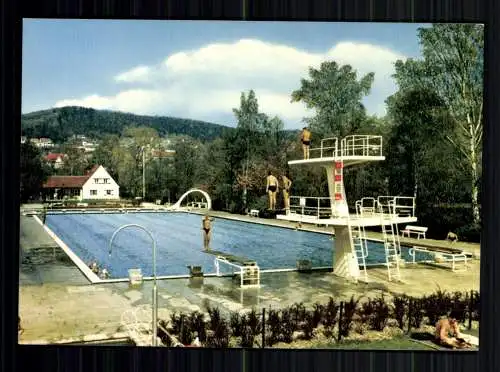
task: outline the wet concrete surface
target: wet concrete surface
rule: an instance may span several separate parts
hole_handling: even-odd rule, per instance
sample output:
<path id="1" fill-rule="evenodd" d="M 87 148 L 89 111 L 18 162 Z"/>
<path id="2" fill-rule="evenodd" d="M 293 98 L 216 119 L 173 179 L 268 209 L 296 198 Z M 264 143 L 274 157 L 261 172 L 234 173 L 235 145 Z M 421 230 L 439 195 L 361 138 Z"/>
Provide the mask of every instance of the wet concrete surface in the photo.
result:
<path id="1" fill-rule="evenodd" d="M 467 271 L 454 273 L 447 269 L 421 264 L 413 265 L 409 264 L 401 268 L 402 283 L 392 283 L 387 280 L 387 270 L 383 268 L 372 268 L 368 270 L 369 283 L 353 284 L 328 272 L 318 272 L 303 274 L 295 272 L 262 273 L 260 289 L 240 289 L 238 283 L 229 277 L 194 279 L 174 279 L 157 281 L 159 319 L 168 319 L 172 312 L 204 311 L 205 304 L 218 307 L 225 314 L 251 309 L 274 308 L 284 307 L 301 301 L 308 307 L 317 302 L 326 303 L 331 295 L 338 301 L 349 299 L 353 295 L 357 297 L 375 297 L 382 293 L 389 297 L 397 292 L 418 296 L 433 292 L 438 288 L 449 291 L 467 291 L 479 289 L 479 260 L 471 260 Z M 20 337 L 20 341 L 47 340 L 59 340 L 88 334 L 120 332 L 124 330 L 122 319 L 123 312 L 143 309 L 136 316 L 146 322 L 151 320 L 152 281 L 146 281 L 138 286 L 131 286 L 128 282 L 91 285 L 79 270 L 59 248 L 40 248 L 24 243 L 23 258 L 20 268 L 20 314 L 25 331 Z M 36 242 L 35 235 L 41 231 L 35 230 L 24 234 Z M 21 223 L 21 230 L 29 229 L 34 225 Z"/>

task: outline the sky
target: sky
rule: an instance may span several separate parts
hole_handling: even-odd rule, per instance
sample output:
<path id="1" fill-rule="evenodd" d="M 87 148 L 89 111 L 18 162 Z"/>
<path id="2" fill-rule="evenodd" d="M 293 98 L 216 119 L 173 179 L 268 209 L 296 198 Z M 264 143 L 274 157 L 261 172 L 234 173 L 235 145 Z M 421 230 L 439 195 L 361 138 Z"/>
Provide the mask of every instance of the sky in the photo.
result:
<path id="1" fill-rule="evenodd" d="M 258 99 L 260 111 L 272 116 L 278 115 L 284 122 L 287 130 L 301 127 L 303 117 L 314 115 L 301 103 L 290 103 L 291 91 L 300 88 L 300 79 L 308 77 L 308 67 L 318 67 L 322 61 L 333 60 L 340 64 L 349 64 L 357 70 L 359 77 L 370 72 L 375 72 L 375 80 L 370 94 L 363 101 L 369 114 L 384 115 L 386 98 L 397 90 L 392 76 L 396 59 L 420 58 L 417 29 L 427 24 L 380 23 L 244 22 L 105 20 L 47 20 L 25 19 L 23 26 L 22 112 L 27 113 L 56 107 L 79 106 L 127 112 L 143 115 L 162 115 L 203 120 L 231 126 L 237 125 L 231 109 L 239 107 L 241 92 L 253 89 Z"/>

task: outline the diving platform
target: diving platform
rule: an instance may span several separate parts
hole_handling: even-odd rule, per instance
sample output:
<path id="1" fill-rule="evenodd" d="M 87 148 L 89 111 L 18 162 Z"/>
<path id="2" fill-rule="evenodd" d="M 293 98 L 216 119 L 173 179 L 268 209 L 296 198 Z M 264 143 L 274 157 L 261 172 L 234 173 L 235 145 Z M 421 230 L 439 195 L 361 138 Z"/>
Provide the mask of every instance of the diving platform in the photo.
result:
<path id="1" fill-rule="evenodd" d="M 258 266 L 256 261 L 240 256 L 233 255 L 225 252 L 210 250 L 204 250 L 203 252 L 214 256 L 214 265 L 216 269 L 216 274 L 218 277 L 222 276 L 219 265 L 224 264 L 232 268 L 232 275 L 238 275 L 240 278 L 240 288 L 260 288 L 260 269 Z"/>
<path id="2" fill-rule="evenodd" d="M 365 216 L 361 217 L 355 214 L 350 214 L 349 217 L 345 217 L 319 218 L 316 216 L 305 215 L 297 213 L 290 213 L 286 215 L 276 215 L 277 219 L 300 223 L 306 223 L 318 225 L 323 225 L 335 227 L 338 226 L 347 226 L 350 224 L 355 223 L 360 226 L 365 227 L 386 225 L 393 224 L 399 224 L 412 223 L 417 221 L 417 218 L 412 216 L 396 216 L 392 218 L 382 218 L 382 216 L 378 214 L 371 216 Z"/>
<path id="3" fill-rule="evenodd" d="M 415 198 L 402 196 L 383 196 L 364 198 L 355 202 L 355 214 L 350 213 L 344 186 L 344 168 L 385 160 L 382 150 L 383 141 L 382 136 L 370 135 L 352 135 L 339 139 L 335 137 L 321 139 L 319 147 L 309 149 L 308 159 L 291 160 L 287 163 L 291 166 L 301 165 L 314 166 L 321 166 L 325 169 L 328 183 L 329 196 L 316 198 L 297 196 L 290 196 L 289 210 L 284 214 L 276 215 L 277 219 L 303 223 L 332 226 L 335 230 L 335 246 L 332 242 L 334 268 L 333 273 L 344 278 L 358 280 L 361 276 L 360 266 L 366 274 L 365 259 L 367 255 L 366 235 L 364 231 L 364 227 L 375 226 L 381 226 L 384 233 L 384 246 L 386 253 L 386 263 L 388 268 L 389 278 L 399 279 L 399 238 L 397 225 L 417 222 L 415 211 Z"/>

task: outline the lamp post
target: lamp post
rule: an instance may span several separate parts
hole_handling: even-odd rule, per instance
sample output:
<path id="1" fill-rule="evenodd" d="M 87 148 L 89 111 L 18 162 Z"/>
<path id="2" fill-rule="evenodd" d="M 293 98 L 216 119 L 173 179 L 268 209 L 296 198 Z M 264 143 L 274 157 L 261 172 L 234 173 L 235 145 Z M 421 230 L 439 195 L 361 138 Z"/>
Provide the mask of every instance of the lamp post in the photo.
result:
<path id="1" fill-rule="evenodd" d="M 110 240 L 109 245 L 109 254 L 111 257 L 112 249 L 112 244 L 115 237 L 119 232 L 127 228 L 137 228 L 142 230 L 148 234 L 151 239 L 152 243 L 153 272 L 153 278 L 152 301 L 152 330 L 153 334 L 152 343 L 153 346 L 157 346 L 157 319 L 158 315 L 157 294 L 157 288 L 156 261 L 156 242 L 151 232 L 144 227 L 140 225 L 136 224 L 127 224 L 118 228 L 113 234 Z"/>
<path id="2" fill-rule="evenodd" d="M 142 193 L 143 203 L 145 200 L 145 146 L 142 146 L 142 185 Z"/>

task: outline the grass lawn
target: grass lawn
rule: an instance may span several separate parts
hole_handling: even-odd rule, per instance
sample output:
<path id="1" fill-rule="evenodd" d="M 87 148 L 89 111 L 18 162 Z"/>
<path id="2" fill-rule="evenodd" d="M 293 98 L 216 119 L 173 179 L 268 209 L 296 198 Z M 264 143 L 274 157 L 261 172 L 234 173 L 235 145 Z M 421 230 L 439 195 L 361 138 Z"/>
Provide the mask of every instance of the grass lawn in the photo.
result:
<path id="1" fill-rule="evenodd" d="M 328 344 L 318 345 L 314 348 L 344 349 L 376 350 L 425 350 L 427 351 L 432 350 L 436 350 L 432 348 L 420 343 L 412 341 L 408 336 L 402 336 L 387 340 L 380 340 L 368 342 L 366 341 L 361 341 L 357 342 L 353 341 L 347 342 L 343 342 L 339 344 Z"/>

